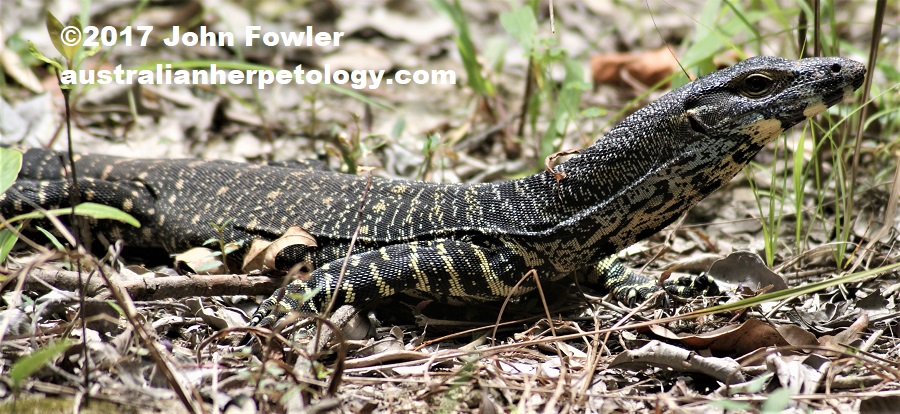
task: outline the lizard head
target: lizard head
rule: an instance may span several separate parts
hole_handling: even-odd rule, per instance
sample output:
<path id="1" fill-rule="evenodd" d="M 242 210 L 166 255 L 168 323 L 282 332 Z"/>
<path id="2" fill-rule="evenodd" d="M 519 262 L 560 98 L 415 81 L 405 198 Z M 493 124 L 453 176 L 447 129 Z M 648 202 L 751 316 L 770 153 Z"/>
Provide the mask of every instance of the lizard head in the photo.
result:
<path id="1" fill-rule="evenodd" d="M 578 256 L 588 251 L 584 246 L 598 246 L 601 240 L 607 246 L 591 251 L 608 253 L 625 247 L 663 228 L 704 197 L 727 183 L 767 144 L 788 128 L 840 101 L 862 85 L 866 71 L 862 64 L 841 57 L 790 60 L 774 57 L 754 57 L 729 68 L 709 74 L 666 94 L 628 117 L 606 135 L 574 157 L 555 167 L 554 172 L 565 172 L 564 180 L 545 172 L 525 179 L 538 181 L 534 188 L 547 188 L 554 192 L 542 198 L 525 191 L 528 202 L 535 199 L 547 200 L 544 217 L 554 217 L 531 227 L 546 226 L 544 232 L 561 235 L 563 241 L 579 240 L 580 246 L 565 254 Z M 572 237 L 574 228 L 584 229 L 580 239 Z M 586 254 L 587 261 L 598 259 Z M 507 215 L 518 216 L 518 210 Z"/>
<path id="2" fill-rule="evenodd" d="M 685 118 L 695 132 L 712 137 L 730 137 L 741 140 L 749 139 L 758 148 L 772 140 L 785 130 L 841 101 L 862 85 L 866 71 L 864 65 L 852 60 L 836 57 L 812 58 L 797 60 L 791 60 L 775 57 L 753 57 L 727 69 L 712 73 L 687 86 L 684 108 Z"/>

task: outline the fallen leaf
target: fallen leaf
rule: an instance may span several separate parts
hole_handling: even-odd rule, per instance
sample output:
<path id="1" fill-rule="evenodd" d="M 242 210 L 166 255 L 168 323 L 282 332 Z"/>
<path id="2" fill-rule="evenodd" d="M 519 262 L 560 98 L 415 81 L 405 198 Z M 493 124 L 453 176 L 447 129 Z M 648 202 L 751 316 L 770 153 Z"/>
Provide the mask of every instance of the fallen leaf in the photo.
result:
<path id="1" fill-rule="evenodd" d="M 787 289 L 787 285 L 783 278 L 770 270 L 756 253 L 747 251 L 737 251 L 720 260 L 714 262 L 707 273 L 711 277 L 717 281 L 734 286 L 745 286 L 757 291 L 768 286 L 772 286 L 771 292 Z"/>
<path id="2" fill-rule="evenodd" d="M 592 78 L 595 86 L 602 84 L 639 86 L 644 89 L 651 87 L 661 82 L 680 69 L 677 59 L 668 48 L 664 47 L 658 49 L 636 53 L 627 53 L 598 55 L 591 57 L 591 68 Z"/>
<path id="3" fill-rule="evenodd" d="M 848 347 L 860 338 L 861 334 L 868 326 L 869 320 L 867 313 L 863 312 L 855 322 L 842 331 L 833 336 L 826 335 L 819 338 L 819 344 L 830 349 L 841 352 L 846 352 Z M 839 356 L 838 352 L 829 356 Z"/>
<path id="4" fill-rule="evenodd" d="M 776 329 L 789 344 L 793 346 L 818 345 L 819 341 L 814 334 L 794 324 L 784 324 L 776 327 Z"/>
<path id="5" fill-rule="evenodd" d="M 786 358 L 778 353 L 773 353 L 766 357 L 766 363 L 775 374 L 781 386 L 791 390 L 791 394 L 810 394 L 815 393 L 824 375 L 823 372 L 827 370 L 830 364 L 824 364 L 820 366 L 820 369 L 804 364 L 803 361 L 792 358 Z"/>
<path id="6" fill-rule="evenodd" d="M 246 326 L 246 321 L 245 316 L 234 310 L 220 306 L 207 306 L 201 298 L 191 298 L 184 301 L 190 308 L 193 315 L 199 316 L 205 323 L 217 329 L 223 329 L 240 326 Z"/>
<path id="7" fill-rule="evenodd" d="M 301 247 L 302 252 L 289 252 L 293 255 L 305 255 L 307 249 L 317 247 L 317 244 L 314 237 L 304 229 L 298 226 L 291 226 L 281 237 L 271 242 L 259 239 L 253 241 L 249 250 L 244 257 L 244 262 L 242 266 L 242 271 L 249 273 L 256 270 L 262 271 L 273 270 L 287 270 L 276 267 L 276 261 L 280 254 L 285 254 L 287 249 L 295 247 Z M 312 270 L 312 263 L 306 263 L 306 273 Z M 290 261 L 297 262 L 295 259 Z M 300 269 L 302 273 L 304 269 Z"/>
<path id="8" fill-rule="evenodd" d="M 857 308 L 874 311 L 885 310 L 887 304 L 887 300 L 885 299 L 884 295 L 879 292 L 875 292 L 863 298 L 857 300 L 856 304 Z"/>
<path id="9" fill-rule="evenodd" d="M 720 381 L 741 382 L 745 380 L 740 370 L 740 364 L 730 358 L 705 357 L 691 351 L 655 340 L 638 349 L 626 351 L 617 355 L 609 365 L 609 368 L 630 369 L 643 369 L 648 366 L 665 367 L 681 373 L 688 373 L 692 372 L 705 374 Z"/>
<path id="10" fill-rule="evenodd" d="M 5 143 L 21 142 L 27 145 L 42 145 L 47 136 L 51 136 L 54 126 L 54 109 L 50 94 L 45 93 L 23 101 L 18 102 L 12 105 L 0 96 L 0 136 Z"/>
<path id="11" fill-rule="evenodd" d="M 203 247 L 196 247 L 175 256 L 175 266 L 180 273 L 211 274 L 223 274 L 227 272 L 225 265 L 219 260 L 220 256 L 214 255 L 215 251 L 211 249 Z"/>
<path id="12" fill-rule="evenodd" d="M 45 90 L 41 82 L 34 73 L 22 60 L 14 51 L 6 48 L 0 49 L 0 66 L 9 77 L 14 80 L 27 89 L 37 94 L 43 93 Z M 0 44 L 6 45 L 6 40 L 3 35 L 3 31 L 0 31 Z"/>
<path id="13" fill-rule="evenodd" d="M 769 324 L 756 319 L 750 319 L 739 325 L 730 325 L 705 333 L 697 335 L 677 335 L 658 325 L 654 325 L 650 327 L 651 332 L 668 339 L 681 341 L 688 349 L 699 350 L 708 349 L 713 356 L 730 356 L 734 357 L 748 354 L 757 350 L 771 346 L 782 346 L 789 345 L 788 341 L 780 334 L 776 328 Z"/>

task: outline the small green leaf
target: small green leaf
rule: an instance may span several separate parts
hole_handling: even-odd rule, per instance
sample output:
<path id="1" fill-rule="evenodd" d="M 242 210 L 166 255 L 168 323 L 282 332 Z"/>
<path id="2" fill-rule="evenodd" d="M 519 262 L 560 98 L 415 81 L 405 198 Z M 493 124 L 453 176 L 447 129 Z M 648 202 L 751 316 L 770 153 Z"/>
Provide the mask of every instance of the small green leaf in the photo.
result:
<path id="1" fill-rule="evenodd" d="M 66 27 L 63 27 L 62 23 L 48 10 L 46 20 L 47 30 L 52 42 L 57 50 L 69 63 L 70 68 L 75 59 L 76 54 L 80 49 L 83 42 L 82 30 L 83 30 L 80 20 L 77 16 L 72 17 Z"/>
<path id="2" fill-rule="evenodd" d="M 296 300 L 300 303 L 304 303 L 309 301 L 319 293 L 320 289 L 318 287 L 311 290 L 304 290 L 303 292 L 291 293 L 286 292 L 286 296 L 290 297 L 292 299 Z"/>
<path id="3" fill-rule="evenodd" d="M 780 413 L 787 408 L 791 400 L 791 390 L 787 388 L 779 388 L 769 393 L 767 398 L 760 408 L 760 413 Z"/>
<path id="4" fill-rule="evenodd" d="M 2 228 L 4 229 L 0 229 L 0 263 L 4 262 L 12 248 L 17 240 L 17 236 L 16 233 L 7 228 Z M 21 230 L 21 225 L 16 227 L 16 231 Z"/>
<path id="5" fill-rule="evenodd" d="M 606 112 L 604 109 L 597 107 L 590 107 L 583 110 L 582 109 L 581 116 L 587 118 L 594 118 L 602 116 L 606 114 Z"/>
<path id="6" fill-rule="evenodd" d="M 74 208 L 76 215 L 91 217 L 97 219 L 111 219 L 123 222 L 131 225 L 140 229 L 140 223 L 132 216 L 116 208 L 91 202 L 84 202 Z M 38 219 L 44 217 L 44 213 L 38 211 L 20 215 L 9 219 L 10 222 L 33 218 Z M 72 208 L 62 208 L 47 211 L 46 215 L 56 216 L 67 215 L 72 212 Z"/>
<path id="7" fill-rule="evenodd" d="M 53 66 L 60 72 L 64 70 L 63 66 L 57 61 L 46 56 L 38 50 L 34 44 L 30 41 L 28 41 L 29 49 L 30 54 L 37 59 Z"/>
<path id="8" fill-rule="evenodd" d="M 61 55 L 65 56 L 64 50 L 66 46 L 63 42 L 61 36 L 64 28 L 61 22 L 48 10 L 47 13 L 45 22 L 48 34 L 50 37 L 52 43 L 56 49 Z"/>
<path id="9" fill-rule="evenodd" d="M 107 300 L 106 303 L 116 311 L 119 315 L 121 317 L 125 316 L 125 314 L 124 309 L 117 304 L 114 300 Z"/>
<path id="10" fill-rule="evenodd" d="M 401 117 L 394 124 L 391 131 L 391 138 L 396 139 L 401 137 L 406 126 L 405 118 Z"/>
<path id="11" fill-rule="evenodd" d="M 27 356 L 22 357 L 14 363 L 8 373 L 10 379 L 12 380 L 14 388 L 18 389 L 21 386 L 22 382 L 34 373 L 39 369 L 47 364 L 70 347 L 73 342 L 66 340 L 54 343 L 51 343 Z"/>
<path id="12" fill-rule="evenodd" d="M 542 159 L 557 151 L 559 143 L 559 137 L 564 135 L 571 122 L 575 120 L 579 113 L 580 102 L 585 86 L 583 70 L 580 63 L 571 59 L 567 59 L 563 62 L 566 72 L 562 87 L 558 95 L 554 115 L 540 142 L 540 147 Z"/>
<path id="13" fill-rule="evenodd" d="M 532 10 L 526 5 L 512 11 L 501 14 L 500 19 L 502 25 L 506 30 L 523 48 L 528 56 L 531 54 L 534 46 L 534 39 L 537 33 L 538 26 L 537 21 Z"/>
<path id="14" fill-rule="evenodd" d="M 4 193 L 15 181 L 21 169 L 22 163 L 22 153 L 15 150 L 4 148 L 0 148 L 0 194 Z"/>
<path id="15" fill-rule="evenodd" d="M 424 142 L 423 153 L 428 154 L 440 144 L 440 134 L 428 134 Z"/>
<path id="16" fill-rule="evenodd" d="M 61 251 L 65 249 L 63 245 L 58 239 L 58 238 L 49 231 L 37 225 L 37 229 L 45 235 L 56 248 L 57 250 L 61 250 Z"/>
<path id="17" fill-rule="evenodd" d="M 79 17 L 77 15 L 72 17 L 69 21 L 68 28 L 77 28 L 79 33 L 77 42 L 66 46 L 65 51 L 61 54 L 70 62 L 74 62 L 76 55 L 81 48 L 83 43 L 83 38 L 81 34 L 83 27 Z"/>
<path id="18" fill-rule="evenodd" d="M 219 241 L 219 239 L 214 237 L 206 240 L 201 244 L 204 246 L 216 243 L 220 242 Z"/>

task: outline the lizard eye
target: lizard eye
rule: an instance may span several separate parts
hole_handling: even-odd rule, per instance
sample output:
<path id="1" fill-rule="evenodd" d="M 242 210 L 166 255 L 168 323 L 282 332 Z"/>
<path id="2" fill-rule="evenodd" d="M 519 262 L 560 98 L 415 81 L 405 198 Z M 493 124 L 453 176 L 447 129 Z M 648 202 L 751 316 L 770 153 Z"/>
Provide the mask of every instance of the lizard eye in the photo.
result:
<path id="1" fill-rule="evenodd" d="M 745 93 L 745 95 L 751 98 L 757 98 L 762 96 L 769 92 L 774 84 L 774 81 L 768 76 L 760 74 L 753 74 L 744 79 L 742 83 L 742 88 Z"/>

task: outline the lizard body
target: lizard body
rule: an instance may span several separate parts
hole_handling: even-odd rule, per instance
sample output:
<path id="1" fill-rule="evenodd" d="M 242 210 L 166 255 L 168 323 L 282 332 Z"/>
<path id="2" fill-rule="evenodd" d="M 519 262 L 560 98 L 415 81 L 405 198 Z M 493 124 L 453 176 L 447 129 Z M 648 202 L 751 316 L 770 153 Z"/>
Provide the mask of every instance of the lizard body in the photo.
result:
<path id="1" fill-rule="evenodd" d="M 253 324 L 269 325 L 290 310 L 319 311 L 337 292 L 339 303 L 357 304 L 402 291 L 451 303 L 497 300 L 534 289 L 533 282 L 512 288 L 531 269 L 544 279 L 554 280 L 573 275 L 612 290 L 621 299 L 640 300 L 661 287 L 625 269 L 610 255 L 664 228 L 697 202 L 732 179 L 760 149 L 790 127 L 849 96 L 862 84 L 866 68 L 857 62 L 840 58 L 814 58 L 795 61 L 771 57 L 757 57 L 705 76 L 671 92 L 626 118 L 603 138 L 553 169 L 515 180 L 480 184 L 443 184 L 364 177 L 333 172 L 219 161 L 177 160 L 135 160 L 88 154 L 77 159 L 82 200 L 115 206 L 135 216 L 144 226 L 138 229 L 115 223 L 102 223 L 98 228 L 131 245 L 163 248 L 176 253 L 218 235 L 207 223 L 231 220 L 225 235 L 226 241 L 274 240 L 290 226 L 301 226 L 315 238 L 316 245 L 283 257 L 278 267 L 285 268 L 306 259 L 315 267 L 309 280 L 296 280 L 267 300 L 253 316 Z M 0 214 L 28 211 L 28 200 L 49 208 L 68 205 L 68 186 L 63 178 L 60 156 L 50 150 L 27 150 L 23 169 L 13 191 L 0 196 Z M 671 292 L 690 295 L 716 289 L 710 280 L 697 280 Z M 336 283 L 358 225 L 359 231 L 340 287 Z M 314 287 L 320 291 L 309 301 L 301 304 L 295 298 Z"/>

